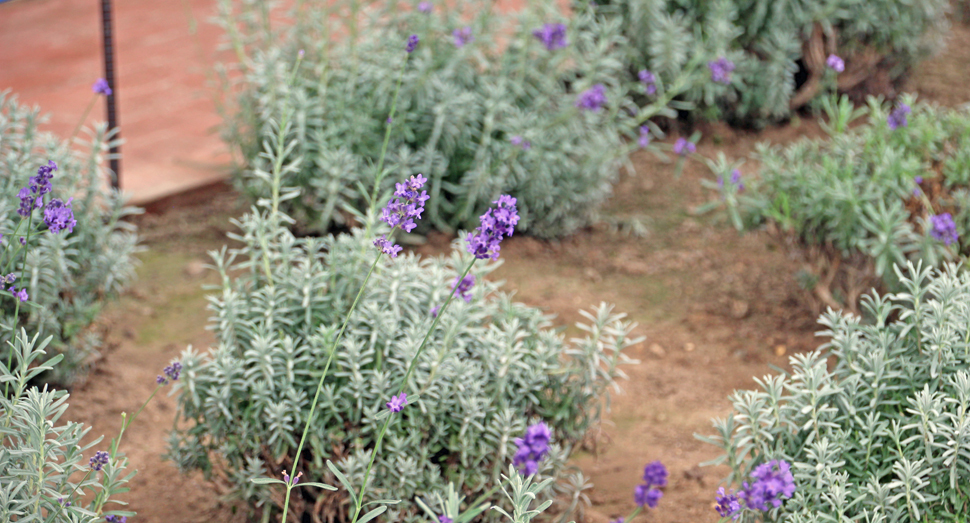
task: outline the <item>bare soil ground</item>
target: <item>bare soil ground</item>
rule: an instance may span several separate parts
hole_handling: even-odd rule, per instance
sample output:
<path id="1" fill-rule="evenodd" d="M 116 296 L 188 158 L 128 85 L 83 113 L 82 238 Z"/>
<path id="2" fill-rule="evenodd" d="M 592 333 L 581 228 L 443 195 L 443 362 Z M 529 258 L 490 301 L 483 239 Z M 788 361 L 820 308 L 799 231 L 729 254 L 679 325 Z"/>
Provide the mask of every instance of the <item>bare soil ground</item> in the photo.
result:
<path id="1" fill-rule="evenodd" d="M 726 470 L 698 465 L 719 455 L 716 449 L 693 438 L 695 433 L 711 433 L 711 418 L 728 414 L 730 392 L 754 386 L 752 377 L 772 373 L 771 365 L 785 367 L 791 354 L 816 348 L 815 315 L 793 276 L 800 266 L 797 256 L 762 233 L 740 235 L 714 216 L 694 216 L 690 210 L 711 197 L 698 182 L 709 175 L 701 162 L 689 161 L 681 177 L 675 178 L 671 166 L 643 153 L 635 158 L 636 173 L 624 177 L 604 214 L 616 217 L 637 217 L 646 225 L 647 235 L 637 238 L 596 226 L 557 243 L 516 236 L 503 247 L 504 266 L 496 273 L 522 301 L 554 313 L 564 326 L 580 320 L 577 311 L 606 300 L 629 315 L 646 341 L 629 350 L 642 363 L 624 369 L 629 376 L 598 436 L 597 454 L 580 453 L 574 461 L 594 483 L 587 520 L 598 523 L 629 513 L 633 506 L 632 491 L 646 462 L 661 460 L 671 469 L 671 480 L 659 508 L 646 515 L 650 521 L 669 523 L 716 521 L 712 496 Z M 109 346 L 87 382 L 72 392 L 70 418 L 93 425 L 92 434 L 116 435 L 122 412 L 133 412 L 154 387 L 155 374 L 189 344 L 205 351 L 214 340 L 208 330 L 204 283 L 214 283 L 213 275 L 204 270 L 208 251 L 225 245 L 230 217 L 241 215 L 246 209 L 223 187 L 160 203 L 138 222 L 149 250 L 143 254 L 139 280 L 105 315 Z M 244 512 L 218 500 L 219 489 L 196 474 L 185 476 L 160 458 L 174 417 L 174 398 L 159 396 L 130 428 L 122 445 L 137 473 L 125 498 L 140 522 L 172 522 L 245 521 Z M 922 65 L 910 80 L 909 89 L 947 106 L 970 102 L 970 30 L 957 25 L 951 45 L 943 55 Z M 812 117 L 754 134 L 717 125 L 703 128 L 704 138 L 697 152 L 708 157 L 722 151 L 730 157 L 746 157 L 758 141 L 784 142 L 821 134 Z M 450 238 L 435 234 L 417 251 L 430 255 L 447 250 Z M 753 173 L 755 166 L 750 161 L 743 170 Z"/>

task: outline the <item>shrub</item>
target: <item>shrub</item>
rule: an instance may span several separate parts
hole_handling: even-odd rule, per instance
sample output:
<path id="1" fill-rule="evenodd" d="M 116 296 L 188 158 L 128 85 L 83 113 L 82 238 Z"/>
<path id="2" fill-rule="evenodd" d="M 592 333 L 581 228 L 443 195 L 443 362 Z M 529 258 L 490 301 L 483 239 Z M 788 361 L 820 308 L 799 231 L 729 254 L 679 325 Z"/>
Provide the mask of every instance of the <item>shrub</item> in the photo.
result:
<path id="1" fill-rule="evenodd" d="M 518 230 L 544 237 L 563 236 L 590 222 L 600 204 L 611 194 L 613 183 L 639 138 L 639 126 L 656 114 L 672 115 L 665 105 L 679 86 L 658 90 L 652 104 L 640 109 L 625 96 L 630 89 L 644 94 L 646 86 L 623 80 L 622 39 L 617 22 L 600 22 L 586 12 L 567 19 L 551 4 L 533 7 L 516 16 L 494 12 L 494 2 L 469 1 L 446 5 L 423 2 L 423 9 L 398 10 L 350 1 L 301 3 L 303 10 L 292 14 L 295 24 L 267 33 L 269 14 L 246 2 L 239 10 L 226 0 L 221 5 L 221 20 L 240 61 L 232 67 L 242 71 L 235 114 L 228 117 L 226 137 L 248 166 L 235 177 L 238 188 L 255 197 L 267 197 L 272 190 L 263 174 L 273 168 L 261 154 L 265 142 L 275 140 L 276 130 L 272 125 L 288 109 L 294 110 L 292 136 L 296 141 L 287 158 L 303 158 L 283 179 L 284 185 L 302 189 L 301 196 L 286 203 L 283 210 L 314 231 L 357 224 L 369 203 L 364 193 L 382 173 L 382 190 L 390 190 L 390 181 L 421 172 L 429 178 L 431 198 L 420 233 L 431 227 L 450 232 L 475 226 L 475 219 L 500 193 L 516 196 L 522 218 Z M 409 32 L 421 39 L 413 53 L 404 52 Z M 306 50 L 302 65 L 293 73 L 299 50 Z M 651 135 L 660 136 L 660 129 L 649 123 Z M 393 107 L 397 114 L 388 122 Z"/>
<path id="2" fill-rule="evenodd" d="M 105 520 L 105 516 L 127 517 L 134 513 L 122 511 L 102 511 L 107 503 L 126 504 L 110 497 L 126 491 L 125 485 L 135 473 L 124 475 L 127 460 L 114 449 L 98 460 L 85 461 L 83 454 L 99 443 L 102 437 L 86 445 L 80 443 L 90 429 L 78 423 L 57 424 L 69 407 L 67 392 L 27 386 L 31 381 L 43 372 L 52 370 L 63 358 L 63 354 L 47 359 L 44 351 L 52 337 L 38 341 L 38 336 L 29 337 L 22 328 L 11 342 L 13 358 L 17 364 L 12 369 L 0 364 L 0 379 L 9 394 L 0 395 L 0 437 L 3 441 L 3 450 L 0 454 L 0 518 L 4 521 L 36 521 L 88 523 Z"/>
<path id="3" fill-rule="evenodd" d="M 105 187 L 106 174 L 101 166 L 111 138 L 103 126 L 94 132 L 86 153 L 81 154 L 71 150 L 68 143 L 38 130 L 37 126 L 42 120 L 38 109 L 22 106 L 9 92 L 0 92 L 0 209 L 0 232 L 4 235 L 0 261 L 4 273 L 16 272 L 20 282 L 24 281 L 33 306 L 18 307 L 17 299 L 0 299 L 0 342 L 12 340 L 18 322 L 30 331 L 53 336 L 47 352 L 66 356 L 47 379 L 66 384 L 74 379 L 83 361 L 101 345 L 98 336 L 88 328 L 94 321 L 103 302 L 117 293 L 134 275 L 134 254 L 138 249 L 134 227 L 121 219 L 137 210 L 126 206 L 120 194 Z M 70 198 L 77 225 L 67 234 L 44 234 L 32 245 L 26 262 L 27 270 L 21 275 L 18 268 L 24 265 L 23 252 L 17 243 L 27 229 L 18 229 L 20 200 L 18 194 L 38 168 L 53 160 L 58 167 L 53 179 L 53 196 L 66 201 Z M 43 211 L 34 211 L 33 227 L 43 220 Z M 0 350 L 0 361 L 7 361 L 6 350 Z"/>
<path id="4" fill-rule="evenodd" d="M 792 356 L 790 372 L 756 380 L 761 390 L 739 391 L 732 396 L 734 411 L 726 418 L 715 421 L 716 436 L 704 439 L 726 451 L 716 462 L 731 466 L 730 484 L 746 477 L 761 464 L 773 460 L 788 460 L 797 488 L 785 505 L 764 514 L 764 521 L 812 522 L 829 521 L 874 521 L 897 522 L 950 521 L 970 511 L 970 350 L 966 308 L 970 300 L 970 275 L 950 263 L 940 270 L 910 263 L 905 271 L 896 269 L 903 292 L 882 296 L 864 296 L 863 303 L 869 322 L 830 310 L 819 318 L 830 340 L 811 353 Z"/>
<path id="5" fill-rule="evenodd" d="M 497 264 L 475 265 L 473 287 L 458 287 L 467 300 L 456 299 L 443 312 L 411 374 L 405 372 L 446 297 L 472 256 L 456 252 L 449 258 L 420 259 L 413 255 L 380 258 L 340 342 L 314 417 L 308 420 L 311 398 L 340 325 L 377 256 L 372 234 L 360 228 L 340 237 L 296 238 L 271 212 L 249 213 L 240 223 L 242 249 L 214 253 L 215 266 L 223 280 L 219 293 L 210 297 L 218 346 L 205 356 L 190 349 L 182 355 L 185 368 L 177 415 L 187 424 L 172 434 L 169 455 L 183 469 L 198 469 L 224 477 L 236 495 L 255 504 L 283 505 L 281 493 L 251 479 L 277 475 L 282 468 L 305 471 L 308 478 L 336 485 L 327 459 L 355 485 L 362 485 L 390 395 L 407 380 L 408 406 L 390 422 L 382 453 L 376 456 L 369 496 L 405 501 L 388 511 L 388 521 L 417 519 L 413 499 L 443 494 L 449 481 L 471 499 L 502 503 L 494 488 L 515 453 L 514 440 L 524 432 L 528 419 L 544 420 L 554 434 L 549 456 L 538 467 L 541 474 L 561 479 L 565 460 L 599 416 L 603 394 L 620 372 L 616 365 L 630 362 L 621 351 L 630 344 L 630 325 L 604 305 L 587 314 L 586 337 L 566 343 L 539 310 L 512 301 L 496 284 L 483 279 Z M 304 488 L 303 498 L 289 500 L 296 514 L 348 516 L 348 492 L 329 493 Z M 300 430 L 309 422 L 306 451 L 293 468 Z M 541 495 L 551 496 L 550 486 Z"/>
<path id="6" fill-rule="evenodd" d="M 906 95 L 893 109 L 871 99 L 867 110 L 854 110 L 845 97 L 838 103 L 827 101 L 828 123 L 823 124 L 829 135 L 825 140 L 805 139 L 786 147 L 759 145 L 755 159 L 762 164 L 757 176 L 743 176 L 743 190 L 734 182 L 724 183 L 734 166 L 723 160 L 710 163 L 720 182 L 706 184 L 722 193 L 718 205 L 726 205 L 738 227 L 751 227 L 766 220 L 774 223 L 783 235 L 793 238 L 806 252 L 810 268 L 804 282 L 823 303 L 834 308 L 847 307 L 855 312 L 859 296 L 874 286 L 895 289 L 896 277 L 890 267 L 914 259 L 933 267 L 966 251 L 962 239 L 970 229 L 970 111 L 938 108 L 916 102 Z M 865 113 L 869 122 L 848 130 L 850 121 Z M 947 219 L 954 223 L 949 230 Z"/>
<path id="7" fill-rule="evenodd" d="M 694 85 L 686 94 L 686 99 L 698 105 L 708 119 L 726 119 L 758 127 L 787 117 L 791 112 L 837 84 L 825 61 L 831 53 L 844 58 L 845 71 L 838 76 L 837 89 L 842 92 L 893 94 L 892 85 L 916 62 L 940 47 L 947 25 L 948 0 L 919 0 L 908 2 L 877 0 L 858 2 L 853 0 L 817 1 L 726 0 L 601 0 L 595 9 L 606 18 L 619 20 L 630 43 L 626 60 L 631 70 L 648 69 L 666 80 L 678 76 L 690 56 L 703 55 L 712 61 L 725 56 L 736 66 L 729 85 L 705 82 Z"/>

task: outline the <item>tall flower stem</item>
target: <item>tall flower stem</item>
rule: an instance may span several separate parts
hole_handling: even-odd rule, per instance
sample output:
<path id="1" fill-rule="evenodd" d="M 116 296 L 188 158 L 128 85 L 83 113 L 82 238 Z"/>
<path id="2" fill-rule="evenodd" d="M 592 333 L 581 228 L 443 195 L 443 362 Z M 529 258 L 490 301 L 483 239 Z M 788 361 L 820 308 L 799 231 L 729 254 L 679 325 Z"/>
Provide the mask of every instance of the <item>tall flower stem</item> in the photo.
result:
<path id="1" fill-rule="evenodd" d="M 85 110 L 73 131 L 69 140 L 68 139 L 68 143 L 73 143 L 74 139 L 77 135 L 94 106 L 97 100 L 100 95 L 97 93 L 95 93 Z"/>
<path id="2" fill-rule="evenodd" d="M 331 345 L 328 357 L 323 372 L 320 377 L 307 419 L 293 463 L 290 474 L 290 478 L 295 478 L 300 458 L 307 436 L 329 368 L 331 364 L 338 345 L 344 333 L 350 318 L 355 310 L 362 296 L 368 281 L 384 253 L 379 251 L 366 276 L 351 306 L 344 319 L 341 329 Z M 282 521 L 286 521 L 288 510 L 288 504 L 294 485 L 290 482 L 286 482 L 287 487 L 283 507 Z"/>
<path id="3" fill-rule="evenodd" d="M 458 291 L 459 286 L 455 285 L 423 339 L 410 363 L 396 394 L 401 394 L 407 387 L 408 380 L 436 326 Z M 378 437 L 357 498 L 357 504 L 351 523 L 356 523 L 360 515 L 363 505 L 363 499 L 374 463 L 384 436 L 393 416 L 387 416 Z M 475 262 L 474 257 L 468 264 L 457 281 L 461 281 L 469 273 Z"/>
<path id="4" fill-rule="evenodd" d="M 387 150 L 396 112 L 396 108 L 403 79 L 410 53 L 407 53 L 405 61 L 400 70 L 395 89 L 390 112 L 376 172 L 375 177 L 374 188 L 370 200 L 370 207 L 372 211 L 376 210 L 377 203 L 384 174 L 383 171 Z M 370 236 L 372 223 L 368 222 L 367 227 L 367 236 Z"/>

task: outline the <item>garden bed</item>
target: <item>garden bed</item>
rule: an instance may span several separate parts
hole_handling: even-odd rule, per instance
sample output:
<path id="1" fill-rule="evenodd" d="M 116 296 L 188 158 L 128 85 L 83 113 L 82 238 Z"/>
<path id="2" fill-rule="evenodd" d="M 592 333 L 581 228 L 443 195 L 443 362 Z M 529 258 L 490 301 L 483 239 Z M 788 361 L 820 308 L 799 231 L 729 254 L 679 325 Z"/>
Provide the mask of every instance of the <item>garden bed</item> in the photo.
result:
<path id="1" fill-rule="evenodd" d="M 712 496 L 728 469 L 696 466 L 719 455 L 718 448 L 697 441 L 692 434 L 711 432 L 710 420 L 730 411 L 729 393 L 752 386 L 752 377 L 771 373 L 770 365 L 785 366 L 789 354 L 817 347 L 815 314 L 793 275 L 802 265 L 796 256 L 761 233 L 741 236 L 715 216 L 692 216 L 688 210 L 712 197 L 698 182 L 710 176 L 704 164 L 690 160 L 678 179 L 670 166 L 642 153 L 633 158 L 638 174 L 624 177 L 604 214 L 616 218 L 639 218 L 646 228 L 641 238 L 599 226 L 554 243 L 516 235 L 502 248 L 503 265 L 493 276 L 507 281 L 519 300 L 557 314 L 557 323 L 568 326 L 581 319 L 575 310 L 607 301 L 641 325 L 636 332 L 647 339 L 628 351 L 642 363 L 625 369 L 631 380 L 620 383 L 625 392 L 614 396 L 609 419 L 591 439 L 593 451 L 582 453 L 574 460 L 596 487 L 587 492 L 594 504 L 587 520 L 602 523 L 628 512 L 643 463 L 662 459 L 672 474 L 660 507 L 647 517 L 654 522 L 717 521 Z M 140 281 L 105 313 L 109 348 L 86 384 L 72 392 L 72 418 L 93 425 L 92 434 L 116 434 L 122 411 L 131 412 L 153 388 L 155 374 L 189 344 L 204 350 L 215 342 L 208 330 L 204 283 L 215 283 L 215 275 L 202 269 L 207 251 L 221 247 L 232 227 L 227 220 L 246 211 L 229 192 L 216 188 L 205 195 L 139 218 L 140 231 L 149 250 L 141 255 Z M 184 476 L 162 458 L 175 410 L 174 397 L 158 397 L 129 429 L 124 450 L 138 473 L 125 496 L 141 522 L 245 521 L 241 513 L 217 501 L 218 488 L 197 475 Z M 970 81 L 965 65 L 970 58 L 970 30 L 957 24 L 947 53 L 921 66 L 910 85 L 926 99 L 952 105 L 970 100 Z M 707 127 L 697 153 L 710 157 L 721 151 L 733 158 L 745 157 L 757 142 L 787 143 L 803 136 L 821 136 L 812 116 L 755 135 L 717 126 Z M 416 250 L 424 255 L 447 252 L 450 238 L 436 234 Z"/>

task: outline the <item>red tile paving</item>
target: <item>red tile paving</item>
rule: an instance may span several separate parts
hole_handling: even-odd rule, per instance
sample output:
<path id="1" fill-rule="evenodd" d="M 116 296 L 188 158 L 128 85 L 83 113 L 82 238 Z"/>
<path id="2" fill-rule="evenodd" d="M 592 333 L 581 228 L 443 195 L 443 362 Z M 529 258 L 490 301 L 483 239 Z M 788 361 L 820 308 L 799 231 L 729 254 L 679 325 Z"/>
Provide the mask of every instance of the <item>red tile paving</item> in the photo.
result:
<path id="1" fill-rule="evenodd" d="M 215 0 L 114 0 L 117 92 L 119 122 L 122 133 L 122 188 L 139 204 L 223 179 L 229 174 L 230 156 L 215 130 L 221 121 L 213 102 L 214 88 L 208 84 L 206 75 L 217 58 L 216 47 L 222 30 L 207 22 L 215 9 Z M 51 118 L 44 128 L 65 137 L 70 135 L 91 99 L 91 84 L 102 75 L 100 0 L 15 0 L 0 4 L 0 90 L 11 88 L 23 102 L 39 105 Z M 106 120 L 103 101 L 99 101 L 87 120 L 88 124 Z M 189 14 L 198 22 L 195 35 L 190 32 Z"/>

